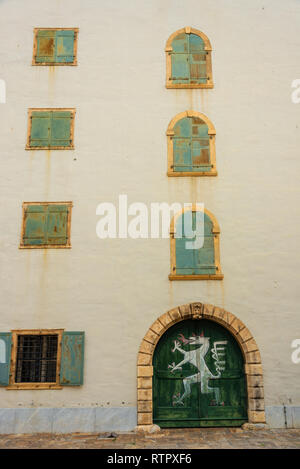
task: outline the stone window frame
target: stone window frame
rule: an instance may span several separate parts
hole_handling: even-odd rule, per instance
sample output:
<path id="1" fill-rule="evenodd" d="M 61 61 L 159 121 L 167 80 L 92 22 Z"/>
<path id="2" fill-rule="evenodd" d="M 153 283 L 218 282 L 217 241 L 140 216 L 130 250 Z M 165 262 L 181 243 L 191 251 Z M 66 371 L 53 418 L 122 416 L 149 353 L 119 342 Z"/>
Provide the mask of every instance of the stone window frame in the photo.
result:
<path id="1" fill-rule="evenodd" d="M 5 388 L 8 390 L 32 390 L 37 389 L 41 390 L 50 389 L 60 390 L 64 388 L 59 382 L 60 374 L 62 335 L 65 329 L 16 329 L 11 331 L 12 333 L 12 346 L 11 355 L 10 372 L 10 376 L 9 385 Z M 58 343 L 56 365 L 56 381 L 52 383 L 43 383 L 39 382 L 33 383 L 15 383 L 15 377 L 17 358 L 17 351 L 18 335 L 50 335 L 58 335 Z"/>
<path id="2" fill-rule="evenodd" d="M 27 132 L 26 145 L 25 149 L 33 151 L 40 150 L 75 150 L 74 143 L 74 130 L 76 110 L 75 108 L 28 108 L 28 119 Z M 58 112 L 62 112 L 66 111 L 71 112 L 71 117 L 70 136 L 71 144 L 68 146 L 50 146 L 36 147 L 30 146 L 30 140 L 32 124 L 32 113 L 37 111 L 40 112 L 52 112 L 50 111 Z"/>
<path id="3" fill-rule="evenodd" d="M 165 49 L 166 55 L 166 88 L 171 89 L 177 88 L 186 89 L 193 89 L 198 88 L 210 89 L 214 87 L 212 76 L 212 64 L 211 55 L 212 49 L 211 44 L 207 36 L 201 31 L 191 27 L 185 27 L 176 31 L 168 38 Z M 207 83 L 197 84 L 184 84 L 172 83 L 172 65 L 171 61 L 172 43 L 173 39 L 178 35 L 183 33 L 190 34 L 194 34 L 199 36 L 203 39 L 205 47 L 204 48 L 207 54 L 207 70 L 208 78 Z"/>
<path id="4" fill-rule="evenodd" d="M 35 28 L 33 29 L 34 33 L 33 52 L 32 65 L 35 66 L 76 66 L 78 65 L 77 60 L 78 38 L 79 29 L 78 27 L 70 28 L 47 28 L 43 27 L 41 28 Z M 42 31 L 40 30 L 59 31 L 63 31 L 70 30 L 74 31 L 74 58 L 73 62 L 36 62 L 37 44 L 37 36 L 39 31 Z"/>
<path id="5" fill-rule="evenodd" d="M 202 113 L 195 111 L 191 110 L 187 110 L 177 114 L 170 122 L 167 129 L 166 133 L 167 137 L 167 153 L 168 163 L 167 176 L 172 177 L 189 177 L 202 176 L 206 177 L 217 176 L 216 161 L 216 156 L 215 141 L 216 131 L 214 126 L 207 116 Z M 207 172 L 202 171 L 194 172 L 185 172 L 181 171 L 175 172 L 173 169 L 174 161 L 174 157 L 173 138 L 175 134 L 174 129 L 175 125 L 182 119 L 187 117 L 196 117 L 201 119 L 207 124 L 208 128 L 209 141 L 210 155 L 210 159 L 212 167 L 211 171 Z"/>
<path id="6" fill-rule="evenodd" d="M 212 213 L 205 208 L 204 213 L 209 217 L 213 224 L 214 246 L 214 250 L 216 269 L 218 273 L 214 274 L 206 274 L 188 275 L 176 274 L 176 245 L 175 230 L 177 219 L 184 213 L 188 211 L 199 211 L 201 210 L 197 204 L 191 204 L 191 206 L 181 210 L 175 214 L 171 221 L 170 228 L 170 264 L 171 271 L 169 275 L 169 280 L 173 281 L 180 280 L 221 280 L 224 278 L 224 274 L 222 273 L 220 261 L 220 243 L 219 239 L 220 235 L 220 228 L 216 218 Z"/>
<path id="7" fill-rule="evenodd" d="M 153 380 L 153 358 L 155 349 L 160 339 L 163 335 L 170 327 L 179 322 L 188 319 L 208 319 L 221 325 L 230 332 L 238 344 L 244 359 L 244 368 L 246 380 L 248 407 L 248 424 L 243 424 L 246 426 L 250 424 L 261 426 L 266 424 L 265 413 L 263 370 L 261 358 L 258 346 L 251 333 L 244 323 L 233 314 L 222 308 L 213 305 L 196 302 L 176 307 L 161 315 L 150 327 L 142 340 L 138 353 L 137 366 L 137 404 L 138 420 L 137 431 L 148 432 L 152 432 L 159 429 L 159 427 L 155 428 L 153 424 L 153 394 L 152 390 Z"/>
<path id="8" fill-rule="evenodd" d="M 23 202 L 22 207 L 22 219 L 21 238 L 20 242 L 19 249 L 71 249 L 71 224 L 73 201 L 64 201 L 62 202 Z M 26 207 L 33 205 L 42 205 L 46 206 L 51 205 L 64 205 L 68 206 L 68 213 L 67 236 L 67 243 L 64 245 L 51 245 L 47 244 L 41 245 L 24 245 L 23 241 L 24 237 L 26 222 L 25 224 Z"/>

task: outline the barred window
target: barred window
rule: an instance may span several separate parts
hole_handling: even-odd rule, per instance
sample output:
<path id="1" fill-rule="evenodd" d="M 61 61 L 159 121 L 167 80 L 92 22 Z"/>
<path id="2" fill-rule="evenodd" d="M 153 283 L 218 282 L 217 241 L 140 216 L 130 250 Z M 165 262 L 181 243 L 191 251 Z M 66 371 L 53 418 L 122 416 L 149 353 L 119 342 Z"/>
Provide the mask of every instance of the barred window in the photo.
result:
<path id="1" fill-rule="evenodd" d="M 24 383 L 41 382 L 43 383 L 56 382 L 57 366 L 58 335 L 19 335 L 17 343 L 17 356 L 15 378 L 15 383 Z"/>

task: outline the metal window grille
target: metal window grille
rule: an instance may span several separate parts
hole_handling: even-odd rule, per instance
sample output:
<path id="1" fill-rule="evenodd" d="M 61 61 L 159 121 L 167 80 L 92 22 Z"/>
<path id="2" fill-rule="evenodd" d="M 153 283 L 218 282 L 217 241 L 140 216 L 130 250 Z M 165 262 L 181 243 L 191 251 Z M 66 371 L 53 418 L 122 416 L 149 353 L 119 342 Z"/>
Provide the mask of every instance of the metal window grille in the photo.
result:
<path id="1" fill-rule="evenodd" d="M 28 382 L 56 382 L 57 355 L 58 341 L 58 335 L 19 335 L 17 345 L 17 356 L 15 382 L 17 383 Z"/>

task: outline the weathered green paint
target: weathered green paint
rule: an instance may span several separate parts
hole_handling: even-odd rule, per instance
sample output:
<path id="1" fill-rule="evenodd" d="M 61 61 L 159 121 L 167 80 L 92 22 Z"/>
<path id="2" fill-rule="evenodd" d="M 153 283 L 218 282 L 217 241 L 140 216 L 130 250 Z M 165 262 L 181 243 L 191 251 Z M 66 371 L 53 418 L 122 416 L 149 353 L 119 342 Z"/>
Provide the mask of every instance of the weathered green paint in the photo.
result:
<path id="1" fill-rule="evenodd" d="M 48 63 L 52 64 L 59 63 L 72 63 L 74 59 L 74 42 L 75 34 L 74 30 L 64 30 L 60 31 L 48 30 L 39 30 L 37 36 L 37 44 L 36 63 Z"/>
<path id="2" fill-rule="evenodd" d="M 176 427 L 239 426 L 247 421 L 247 402 L 245 376 L 243 369 L 244 362 L 242 354 L 236 341 L 227 330 L 212 321 L 202 319 L 182 321 L 170 328 L 163 336 L 156 347 L 153 359 L 153 421 L 161 427 Z M 190 338 L 195 341 L 199 338 L 209 344 L 206 353 L 203 345 L 189 343 Z M 201 349 L 203 357 L 198 354 L 195 364 L 191 363 L 193 351 Z M 181 369 L 171 370 L 187 357 L 187 362 L 181 365 Z M 214 346 L 218 351 L 218 361 L 213 358 L 217 356 L 211 352 Z M 214 379 L 210 378 L 205 381 L 205 376 L 213 375 Z M 185 391 L 190 385 L 190 393 Z M 179 348 L 174 347 L 176 340 Z M 219 341 L 219 345 L 214 344 Z"/>
<path id="3" fill-rule="evenodd" d="M 61 357 L 60 380 L 60 384 L 64 385 L 77 386 L 83 384 L 84 354 L 84 340 L 85 334 L 81 331 L 75 331 L 70 332 L 63 332 L 62 341 L 62 353 Z"/>
<path id="4" fill-rule="evenodd" d="M 216 274 L 215 256 L 214 247 L 214 236 L 212 232 L 213 226 L 212 222 L 207 214 L 202 212 L 197 212 L 185 211 L 178 219 L 176 223 L 176 234 L 175 238 L 176 254 L 176 274 L 181 275 L 187 275 Z M 199 248 L 189 249 L 187 243 L 195 242 L 197 236 L 190 237 L 191 231 L 196 232 L 196 222 L 197 224 L 197 231 L 200 232 L 200 227 L 204 222 L 202 242 L 203 240 L 203 246 Z M 182 233 L 182 237 L 176 237 L 181 233 Z"/>
<path id="5" fill-rule="evenodd" d="M 67 230 L 68 226 L 68 212 L 69 208 L 68 205 L 27 205 L 25 211 L 25 219 L 24 221 L 25 225 L 23 241 L 24 245 L 62 245 L 67 244 L 68 238 L 68 234 Z"/>
<path id="6" fill-rule="evenodd" d="M 198 84 L 207 83 L 207 69 L 206 60 L 207 54 L 204 48 L 204 43 L 200 35 L 181 33 L 175 37 L 172 43 L 171 63 L 172 65 L 172 79 L 174 83 L 181 84 Z"/>
<path id="7" fill-rule="evenodd" d="M 69 111 L 33 111 L 31 117 L 32 121 L 30 139 L 30 147 L 67 147 L 71 145 L 71 125 L 72 113 Z"/>
<path id="8" fill-rule="evenodd" d="M 12 334 L 10 333 L 0 333 L 0 386 L 6 386 L 9 384 L 10 368 L 11 350 L 12 338 Z"/>
<path id="9" fill-rule="evenodd" d="M 210 172 L 212 168 L 210 157 L 210 153 L 208 127 L 206 123 L 198 117 L 186 117 L 179 120 L 174 126 L 173 149 L 173 167 L 175 172 Z"/>

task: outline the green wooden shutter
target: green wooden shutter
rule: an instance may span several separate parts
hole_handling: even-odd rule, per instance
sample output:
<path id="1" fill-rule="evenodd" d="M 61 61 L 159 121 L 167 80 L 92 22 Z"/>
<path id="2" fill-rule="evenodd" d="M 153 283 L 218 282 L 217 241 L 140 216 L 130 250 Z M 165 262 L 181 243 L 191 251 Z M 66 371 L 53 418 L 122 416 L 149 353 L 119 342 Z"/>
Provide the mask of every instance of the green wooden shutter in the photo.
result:
<path id="1" fill-rule="evenodd" d="M 194 251 L 195 255 L 195 274 L 199 275 L 202 274 L 212 275 L 216 273 L 215 259 L 214 246 L 214 241 L 213 236 L 204 236 L 204 242 L 203 247 Z"/>
<path id="2" fill-rule="evenodd" d="M 47 63 L 51 64 L 60 63 L 72 63 L 74 60 L 74 48 L 75 30 L 39 30 L 37 36 L 37 40 L 36 63 Z"/>
<path id="3" fill-rule="evenodd" d="M 176 225 L 176 235 L 182 233 L 182 237 L 176 239 L 176 274 L 181 275 L 195 275 L 195 254 L 194 249 L 186 249 L 186 242 L 192 242 L 194 239 L 190 238 L 185 237 L 188 233 L 187 228 L 190 232 L 194 227 L 192 226 L 195 219 L 194 213 L 186 211 L 178 219 Z"/>
<path id="4" fill-rule="evenodd" d="M 56 31 L 50 30 L 39 30 L 37 36 L 37 45 L 36 58 L 36 62 L 41 63 L 55 63 L 55 51 Z"/>
<path id="5" fill-rule="evenodd" d="M 191 148 L 191 144 L 190 139 L 181 139 L 177 138 L 173 140 L 173 153 L 174 157 L 173 161 L 174 171 L 177 172 L 186 171 L 184 172 L 192 171 Z"/>
<path id="6" fill-rule="evenodd" d="M 172 79 L 174 83 L 183 84 L 202 84 L 207 82 L 207 62 L 206 64 L 207 53 L 205 50 L 205 45 L 203 40 L 200 36 L 193 34 L 187 34 L 183 33 L 175 37 L 172 43 L 172 52 L 171 56 L 172 72 Z"/>
<path id="7" fill-rule="evenodd" d="M 9 385 L 10 367 L 11 352 L 12 334 L 10 333 L 0 333 L 0 386 L 5 386 Z"/>
<path id="8" fill-rule="evenodd" d="M 23 245 L 41 245 L 46 244 L 46 232 L 47 210 L 47 206 L 41 205 L 28 205 L 25 210 L 25 221 L 24 219 L 25 226 L 23 238 Z"/>
<path id="9" fill-rule="evenodd" d="M 60 31 L 56 31 L 56 33 L 55 62 L 60 63 L 69 63 L 74 61 L 74 42 L 75 34 L 74 30 L 64 30 Z"/>
<path id="10" fill-rule="evenodd" d="M 208 128 L 207 124 L 198 117 L 186 117 L 177 122 L 174 127 L 173 148 L 173 163 L 174 171 L 191 172 L 207 172 L 211 171 L 212 165 L 211 166 Z"/>
<path id="11" fill-rule="evenodd" d="M 207 58 L 206 52 L 204 49 L 205 45 L 203 40 L 200 36 L 193 34 L 189 34 L 189 54 L 190 76 L 190 83 L 196 84 L 205 83 L 207 82 L 207 75 L 206 56 Z"/>
<path id="12" fill-rule="evenodd" d="M 51 119 L 52 117 L 51 112 L 45 111 L 33 111 L 31 117 L 32 121 L 31 126 L 30 143 L 30 147 L 46 147 L 50 145 L 51 127 Z"/>
<path id="13" fill-rule="evenodd" d="M 84 332 L 77 332 L 63 332 L 62 343 L 61 365 L 60 372 L 60 384 L 74 386 L 83 384 L 84 355 Z"/>
<path id="14" fill-rule="evenodd" d="M 47 226 L 47 244 L 54 245 L 60 245 L 67 244 L 68 238 L 68 210 L 69 210 L 67 205 L 48 205 Z"/>
<path id="15" fill-rule="evenodd" d="M 211 171 L 210 149 L 209 142 L 208 127 L 206 123 L 196 116 L 191 118 L 192 131 L 191 154 L 193 170 L 198 172 L 203 171 Z"/>
<path id="16" fill-rule="evenodd" d="M 174 83 L 183 84 L 188 84 L 189 82 L 189 58 L 188 54 L 179 54 L 175 53 L 174 55 L 172 52 L 172 75 L 171 79 L 172 79 Z"/>
<path id="17" fill-rule="evenodd" d="M 182 119 L 181 119 L 175 124 L 174 128 L 173 149 L 173 166 L 175 172 L 186 171 L 192 171 L 191 145 L 191 119 L 187 117 Z"/>
<path id="18" fill-rule="evenodd" d="M 178 220 L 176 226 L 176 232 L 179 232 L 181 222 L 182 224 L 182 238 L 177 238 L 175 242 L 176 244 L 176 275 L 212 275 L 216 273 L 214 243 L 214 238 L 212 232 L 212 222 L 206 213 L 204 213 L 204 242 L 202 248 L 192 249 L 187 249 L 186 242 L 193 242 L 197 238 L 188 238 L 184 235 L 187 234 L 185 227 L 188 223 L 192 223 L 190 230 L 195 230 L 196 226 L 196 212 L 192 212 L 192 217 L 184 216 L 189 212 L 185 212 Z"/>
<path id="19" fill-rule="evenodd" d="M 69 111 L 52 111 L 51 128 L 51 133 L 50 146 L 53 147 L 62 147 L 60 146 L 66 147 L 71 145 L 71 125 L 72 113 Z"/>
<path id="20" fill-rule="evenodd" d="M 176 83 L 189 83 L 189 76 L 190 72 L 189 65 L 189 58 L 188 51 L 189 47 L 188 40 L 188 35 L 184 33 L 176 36 L 172 43 L 171 65 L 172 71 L 172 80 Z"/>

